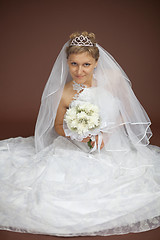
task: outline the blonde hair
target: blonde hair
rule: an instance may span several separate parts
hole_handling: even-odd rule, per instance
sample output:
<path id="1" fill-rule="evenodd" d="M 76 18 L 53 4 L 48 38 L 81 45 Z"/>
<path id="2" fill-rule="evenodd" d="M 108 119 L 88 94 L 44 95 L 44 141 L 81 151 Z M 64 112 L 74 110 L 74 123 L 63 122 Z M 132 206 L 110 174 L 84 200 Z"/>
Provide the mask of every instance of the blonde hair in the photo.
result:
<path id="1" fill-rule="evenodd" d="M 93 33 L 89 33 L 85 31 L 81 32 L 75 32 L 70 35 L 70 39 L 69 44 L 71 43 L 73 39 L 80 36 L 81 35 L 82 35 L 88 38 L 93 44 L 93 46 L 70 46 L 66 48 L 67 60 L 70 54 L 75 54 L 87 52 L 97 61 L 99 57 L 99 50 L 97 46 L 96 47 L 96 43 L 95 34 Z"/>

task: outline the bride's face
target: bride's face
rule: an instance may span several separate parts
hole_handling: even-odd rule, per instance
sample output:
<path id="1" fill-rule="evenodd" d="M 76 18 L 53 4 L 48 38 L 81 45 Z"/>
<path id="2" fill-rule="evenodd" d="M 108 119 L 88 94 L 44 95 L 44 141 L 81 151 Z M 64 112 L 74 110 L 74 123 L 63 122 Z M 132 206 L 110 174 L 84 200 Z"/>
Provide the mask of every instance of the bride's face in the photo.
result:
<path id="1" fill-rule="evenodd" d="M 69 55 L 68 62 L 69 70 L 72 77 L 75 82 L 83 84 L 86 83 L 91 84 L 91 80 L 92 82 L 94 68 L 96 67 L 97 63 L 97 61 L 87 52 L 83 52 L 85 53 L 71 54 Z"/>

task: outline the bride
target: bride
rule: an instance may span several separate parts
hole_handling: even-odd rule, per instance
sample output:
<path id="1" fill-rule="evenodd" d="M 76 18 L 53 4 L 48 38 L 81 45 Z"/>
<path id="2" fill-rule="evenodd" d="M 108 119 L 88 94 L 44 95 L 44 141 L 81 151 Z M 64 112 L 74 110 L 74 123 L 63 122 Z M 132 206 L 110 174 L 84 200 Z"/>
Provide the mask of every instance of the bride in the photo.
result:
<path id="1" fill-rule="evenodd" d="M 71 34 L 69 41 L 63 47 L 54 65 L 43 93 L 41 105 L 36 125 L 34 137 L 8 139 L 0 142 L 0 228 L 15 231 L 54 235 L 61 236 L 100 235 L 104 236 L 116 234 L 124 234 L 130 232 L 141 232 L 160 227 L 160 147 L 149 145 L 149 140 L 152 135 L 150 127 L 151 122 L 143 108 L 132 91 L 130 80 L 115 60 L 96 42 L 94 33 L 83 32 Z"/>

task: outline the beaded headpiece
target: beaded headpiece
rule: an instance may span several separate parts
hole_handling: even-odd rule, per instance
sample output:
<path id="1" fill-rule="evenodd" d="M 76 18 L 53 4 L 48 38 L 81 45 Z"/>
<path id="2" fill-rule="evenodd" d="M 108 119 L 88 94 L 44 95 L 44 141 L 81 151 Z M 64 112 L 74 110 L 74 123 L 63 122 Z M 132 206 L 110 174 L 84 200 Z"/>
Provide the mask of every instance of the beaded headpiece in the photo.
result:
<path id="1" fill-rule="evenodd" d="M 71 41 L 70 46 L 94 46 L 91 40 L 86 36 L 81 35 L 77 37 L 76 37 Z"/>

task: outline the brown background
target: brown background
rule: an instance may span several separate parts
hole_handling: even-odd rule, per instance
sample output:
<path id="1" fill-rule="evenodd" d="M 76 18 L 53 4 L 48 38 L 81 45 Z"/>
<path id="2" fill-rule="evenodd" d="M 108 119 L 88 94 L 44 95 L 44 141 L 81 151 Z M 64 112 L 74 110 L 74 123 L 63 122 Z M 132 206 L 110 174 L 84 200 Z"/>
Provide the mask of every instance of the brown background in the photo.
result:
<path id="1" fill-rule="evenodd" d="M 159 49 L 160 37 L 159 18 L 160 6 L 159 1 L 135 0 L 70 0 L 66 1 L 58 0 L 15 0 L 13 1 L 5 0 L 0 2 L 0 15 L 1 23 L 0 30 L 1 31 L 0 58 L 0 139 L 19 136 L 29 136 L 34 134 L 34 128 L 40 104 L 40 100 L 42 92 L 51 70 L 53 64 L 60 50 L 70 34 L 77 30 L 85 30 L 95 33 L 98 41 L 106 50 L 112 54 L 128 75 L 132 82 L 133 89 L 152 121 L 152 129 L 154 134 L 151 140 L 152 144 L 160 145 L 160 110 L 159 90 L 160 86 L 159 75 Z M 158 239 L 158 229 L 147 233 L 143 233 L 134 235 L 126 235 L 120 238 L 114 237 L 105 237 L 105 239 Z M 2 231 L 0 236 L 4 239 L 33 239 L 33 235 L 9 233 Z M 47 237 L 34 235 L 34 239 L 54 239 L 54 237 Z M 92 237 L 84 239 L 92 239 Z"/>

